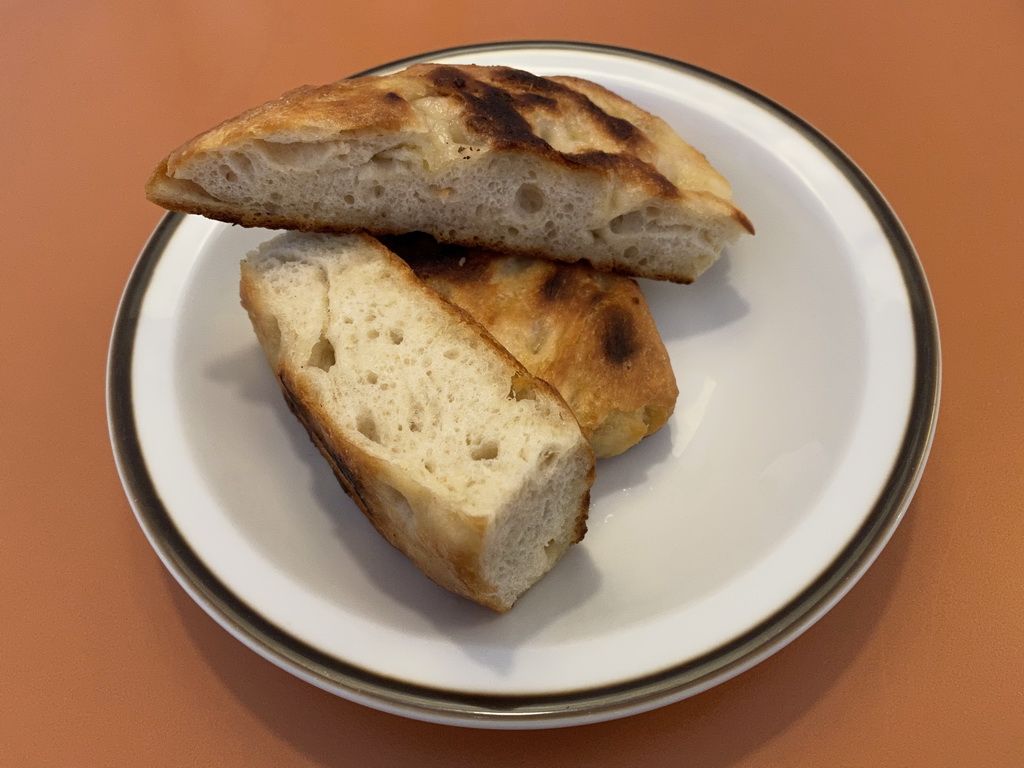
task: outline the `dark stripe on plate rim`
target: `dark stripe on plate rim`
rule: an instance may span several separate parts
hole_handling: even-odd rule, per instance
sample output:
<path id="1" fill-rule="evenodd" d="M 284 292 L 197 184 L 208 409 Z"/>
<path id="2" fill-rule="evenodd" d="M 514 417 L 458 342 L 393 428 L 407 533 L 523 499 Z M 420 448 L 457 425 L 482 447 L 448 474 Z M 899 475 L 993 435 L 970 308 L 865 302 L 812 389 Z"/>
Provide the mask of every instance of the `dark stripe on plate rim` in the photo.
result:
<path id="1" fill-rule="evenodd" d="M 941 364 L 937 323 L 931 297 L 920 262 L 902 225 L 872 182 L 835 144 L 803 119 L 755 91 L 714 72 L 662 56 L 614 46 L 564 41 L 517 41 L 450 48 L 402 59 L 355 75 L 381 74 L 447 56 L 533 49 L 580 51 L 635 59 L 706 79 L 742 96 L 775 115 L 813 142 L 850 181 L 881 225 L 897 259 L 907 289 L 913 321 L 916 352 L 914 393 L 905 434 L 898 456 L 880 496 L 855 537 L 815 581 L 779 611 L 743 635 L 698 659 L 623 684 L 547 695 L 485 695 L 423 687 L 374 674 L 319 651 L 278 628 L 235 596 L 199 559 L 174 524 L 151 479 L 138 438 L 131 394 L 131 370 L 139 311 L 158 262 L 184 215 L 167 213 L 144 248 L 128 282 L 115 320 L 108 363 L 107 403 L 111 440 L 121 477 L 139 521 L 158 554 L 187 592 L 220 624 L 267 659 L 319 687 L 366 705 L 420 719 L 485 727 L 551 727 L 610 719 L 646 710 L 691 696 L 735 676 L 782 648 L 817 621 L 858 580 L 885 546 L 907 509 L 924 468 L 938 415 Z"/>

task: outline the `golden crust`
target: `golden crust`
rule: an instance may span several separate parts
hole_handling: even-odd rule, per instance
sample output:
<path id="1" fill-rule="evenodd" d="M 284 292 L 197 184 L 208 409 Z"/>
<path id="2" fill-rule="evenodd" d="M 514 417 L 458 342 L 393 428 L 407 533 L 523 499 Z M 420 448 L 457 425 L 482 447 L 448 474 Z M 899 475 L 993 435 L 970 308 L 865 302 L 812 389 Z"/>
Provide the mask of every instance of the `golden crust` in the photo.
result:
<path id="1" fill-rule="evenodd" d="M 305 140 L 330 137 L 342 133 L 359 130 L 398 131 L 415 117 L 415 112 L 407 100 L 392 92 L 380 78 L 357 78 L 319 86 L 304 85 L 288 91 L 277 99 L 246 111 L 193 138 L 171 153 L 165 161 L 169 169 L 186 162 L 196 154 L 240 141 L 268 136 L 283 137 L 293 133 Z"/>
<path id="2" fill-rule="evenodd" d="M 596 271 L 584 263 L 566 264 L 440 245 L 425 235 L 383 238 L 385 245 L 404 258 L 422 279 L 485 327 L 529 372 L 554 386 L 572 409 L 598 458 L 620 453 L 663 426 L 673 411 L 679 393 L 670 360 L 639 285 L 628 277 Z"/>

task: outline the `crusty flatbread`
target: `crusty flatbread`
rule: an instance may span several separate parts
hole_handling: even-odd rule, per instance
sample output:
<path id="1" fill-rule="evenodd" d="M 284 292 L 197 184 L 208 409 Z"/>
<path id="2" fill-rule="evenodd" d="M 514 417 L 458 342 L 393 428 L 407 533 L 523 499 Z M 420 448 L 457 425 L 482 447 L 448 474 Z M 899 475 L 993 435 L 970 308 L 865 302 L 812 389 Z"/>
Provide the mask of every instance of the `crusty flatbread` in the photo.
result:
<path id="1" fill-rule="evenodd" d="M 731 187 L 699 151 L 682 140 L 665 122 L 597 84 L 573 77 L 540 77 L 514 68 L 421 64 L 391 75 L 354 78 L 327 85 L 301 87 L 201 134 L 174 151 L 157 167 L 146 188 L 149 199 L 168 208 L 244 225 L 319 231 L 397 234 L 422 230 L 445 242 L 534 255 L 570 262 L 587 258 L 597 269 L 689 283 L 713 263 L 726 245 L 754 227 L 734 202 Z"/>
<path id="2" fill-rule="evenodd" d="M 678 391 L 670 359 L 639 285 L 631 278 L 596 271 L 584 264 L 563 264 L 535 258 L 500 255 L 489 251 L 438 245 L 430 236 L 417 234 L 381 238 L 384 244 L 407 261 L 428 284 L 479 322 L 532 373 L 556 388 L 574 412 L 597 457 L 615 456 L 662 427 L 673 411 Z"/>
<path id="3" fill-rule="evenodd" d="M 249 254 L 241 266 L 240 297 L 287 402 L 348 493 L 378 531 L 439 585 L 497 611 L 507 611 L 519 596 L 554 566 L 566 550 L 585 535 L 595 457 L 569 408 L 551 385 L 534 377 L 474 321 L 419 280 L 402 260 L 368 236 L 335 236 L 289 232 L 276 237 Z"/>

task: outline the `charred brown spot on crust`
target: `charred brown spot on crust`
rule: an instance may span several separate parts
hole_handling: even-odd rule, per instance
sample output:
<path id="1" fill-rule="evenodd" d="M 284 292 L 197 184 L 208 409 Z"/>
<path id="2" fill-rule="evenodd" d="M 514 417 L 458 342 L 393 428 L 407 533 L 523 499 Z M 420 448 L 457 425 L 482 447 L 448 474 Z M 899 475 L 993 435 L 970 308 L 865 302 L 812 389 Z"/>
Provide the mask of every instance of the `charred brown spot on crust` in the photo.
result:
<path id="1" fill-rule="evenodd" d="M 565 292 L 568 281 L 568 277 L 567 270 L 556 268 L 545 281 L 541 290 L 541 295 L 544 300 L 550 302 L 558 300 Z"/>
<path id="2" fill-rule="evenodd" d="M 630 121 L 609 114 L 584 94 L 562 83 L 515 69 L 500 67 L 489 70 L 488 82 L 475 77 L 468 71 L 453 65 L 438 65 L 424 75 L 441 95 L 456 98 L 464 105 L 463 122 L 466 128 L 489 140 L 495 148 L 521 150 L 526 149 L 568 164 L 626 175 L 648 187 L 654 195 L 671 198 L 680 196 L 678 189 L 651 164 L 637 158 L 636 152 L 649 143 L 649 139 Z M 557 114 L 564 111 L 577 110 L 586 113 L 595 128 L 611 137 L 624 152 L 589 151 L 571 154 L 558 151 L 536 134 L 527 116 L 538 109 Z"/>
<path id="3" fill-rule="evenodd" d="M 645 180 L 651 183 L 659 196 L 670 198 L 678 197 L 680 193 L 676 186 L 664 176 L 652 165 L 634 156 L 615 154 L 597 150 L 562 155 L 566 160 L 572 164 L 583 167 L 592 168 Z"/>
<path id="4" fill-rule="evenodd" d="M 529 123 L 516 109 L 513 96 L 506 91 L 469 76 L 457 68 L 449 66 L 439 66 L 428 74 L 430 81 L 440 92 L 460 98 L 466 106 L 465 124 L 468 128 L 491 139 L 498 147 L 515 148 L 528 146 L 550 148 L 548 144 L 535 135 Z"/>
<path id="5" fill-rule="evenodd" d="M 557 95 L 571 100 L 584 111 L 588 113 L 607 134 L 618 141 L 630 146 L 646 141 L 646 137 L 628 120 L 610 115 L 584 94 L 556 81 L 519 70 L 503 67 L 494 69 L 493 79 L 500 84 L 526 91 L 516 95 L 516 100 L 526 104 L 555 108 L 559 104 L 552 96 Z"/>
<path id="6" fill-rule="evenodd" d="M 473 110 L 466 120 L 467 127 L 479 134 L 490 137 L 496 146 L 504 148 L 517 148 L 523 146 L 548 147 L 547 143 L 535 135 L 530 125 L 511 105 L 511 100 L 505 98 L 501 91 L 493 91 L 480 98 L 474 98 L 468 101 Z"/>
<path id="7" fill-rule="evenodd" d="M 521 89 L 528 89 L 534 92 L 543 93 L 554 93 L 565 89 L 565 87 L 551 80 L 526 71 L 508 67 L 495 67 L 492 72 L 493 79 L 500 84 Z"/>
<path id="8" fill-rule="evenodd" d="M 512 95 L 512 101 L 517 108 L 526 110 L 534 108 L 538 108 L 550 110 L 557 110 L 558 102 L 549 97 L 534 93 L 519 93 Z"/>
<path id="9" fill-rule="evenodd" d="M 599 319 L 601 330 L 602 349 L 607 360 L 614 365 L 623 365 L 627 363 L 636 355 L 638 348 L 636 333 L 632 318 L 622 307 L 610 306 L 604 309 Z"/>
<path id="10" fill-rule="evenodd" d="M 635 149 L 648 141 L 645 135 L 632 123 L 625 119 L 613 116 L 607 113 L 585 95 L 567 88 L 576 104 L 589 114 L 595 121 L 601 129 L 615 140 L 625 145 L 631 149 Z"/>
<path id="11" fill-rule="evenodd" d="M 605 129 L 611 136 L 624 143 L 632 145 L 641 140 L 645 140 L 643 136 L 634 125 L 627 120 L 609 115 L 603 111 L 598 109 L 601 121 Z"/>

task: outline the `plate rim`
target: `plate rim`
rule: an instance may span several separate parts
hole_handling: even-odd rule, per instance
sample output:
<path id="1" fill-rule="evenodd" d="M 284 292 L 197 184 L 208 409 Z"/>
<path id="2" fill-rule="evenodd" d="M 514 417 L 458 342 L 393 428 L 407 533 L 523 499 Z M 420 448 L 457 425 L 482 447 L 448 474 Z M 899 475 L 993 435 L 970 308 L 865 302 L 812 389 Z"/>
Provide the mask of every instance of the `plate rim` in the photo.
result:
<path id="1" fill-rule="evenodd" d="M 450 47 L 399 59 L 351 76 L 363 76 L 447 56 L 532 48 L 606 54 L 635 59 L 702 78 L 738 94 L 774 114 L 811 141 L 844 176 L 878 222 L 895 256 L 907 293 L 916 355 L 912 398 L 901 446 L 878 499 L 853 538 L 816 579 L 784 606 L 736 639 L 692 660 L 657 673 L 618 684 L 547 694 L 482 694 L 436 689 L 373 673 L 318 650 L 271 623 L 227 588 L 189 547 L 160 498 L 145 461 L 137 431 L 132 395 L 132 371 L 135 333 L 150 281 L 166 247 L 186 215 L 166 212 L 148 240 L 130 274 L 116 314 L 108 355 L 106 391 L 108 426 L 118 472 L 138 522 L 159 557 L 185 591 L 220 625 L 258 654 L 300 678 L 334 694 L 383 711 L 432 722 L 490 728 L 535 728 L 574 725 L 623 717 L 686 698 L 736 676 L 781 649 L 811 626 L 851 589 L 883 549 L 907 511 L 927 461 L 938 416 L 941 380 L 941 354 L 935 309 L 922 266 L 906 231 L 875 185 L 843 151 L 807 121 L 757 91 L 710 70 L 662 55 L 614 45 L 556 40 L 523 40 Z"/>

